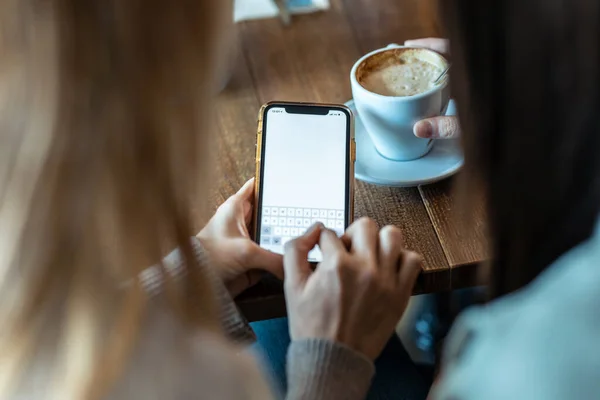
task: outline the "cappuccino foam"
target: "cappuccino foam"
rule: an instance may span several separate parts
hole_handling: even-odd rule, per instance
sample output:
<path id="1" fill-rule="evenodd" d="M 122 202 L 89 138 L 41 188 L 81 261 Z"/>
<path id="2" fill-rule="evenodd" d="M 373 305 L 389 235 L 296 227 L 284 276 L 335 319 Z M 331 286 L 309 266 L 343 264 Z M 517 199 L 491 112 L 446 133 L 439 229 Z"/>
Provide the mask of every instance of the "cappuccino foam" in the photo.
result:
<path id="1" fill-rule="evenodd" d="M 375 93 L 386 96 L 411 96 L 428 91 L 435 86 L 433 82 L 438 78 L 445 68 L 442 57 L 428 50 L 420 49 L 395 49 L 376 54 L 365 61 L 357 72 L 357 79 L 364 88 Z M 439 62 L 434 59 L 439 56 Z"/>

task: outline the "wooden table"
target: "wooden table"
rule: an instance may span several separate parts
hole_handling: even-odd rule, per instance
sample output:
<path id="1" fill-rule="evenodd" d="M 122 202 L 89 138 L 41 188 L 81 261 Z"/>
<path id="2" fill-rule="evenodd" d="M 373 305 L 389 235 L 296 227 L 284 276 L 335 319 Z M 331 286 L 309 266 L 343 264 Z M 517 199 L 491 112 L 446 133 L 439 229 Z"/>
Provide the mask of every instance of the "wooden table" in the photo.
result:
<path id="1" fill-rule="evenodd" d="M 354 62 L 363 54 L 393 42 L 402 43 L 405 39 L 434 36 L 437 31 L 424 17 L 418 0 L 333 0 L 330 11 L 310 15 L 294 16 L 290 26 L 284 27 L 279 19 L 273 19 L 243 22 L 236 26 L 239 45 L 235 69 L 229 84 L 219 97 L 216 107 L 218 130 L 219 158 L 218 173 L 219 181 L 212 201 L 215 207 L 236 191 L 254 172 L 254 150 L 257 114 L 260 105 L 271 100 L 310 101 L 336 103 L 343 103 L 351 98 L 349 72 Z M 356 217 L 369 216 L 381 225 L 394 224 L 403 230 L 406 247 L 424 255 L 424 270 L 416 289 L 417 293 L 445 291 L 475 284 L 476 266 L 485 259 L 484 234 L 480 208 L 473 211 L 476 215 L 475 223 L 467 229 L 458 229 L 453 220 L 454 203 L 450 179 L 436 184 L 415 188 L 395 188 L 376 186 L 357 181 L 355 199 Z M 268 278 L 238 298 L 238 303 L 249 320 L 265 319 L 285 315 L 285 308 L 281 283 L 272 278 Z"/>

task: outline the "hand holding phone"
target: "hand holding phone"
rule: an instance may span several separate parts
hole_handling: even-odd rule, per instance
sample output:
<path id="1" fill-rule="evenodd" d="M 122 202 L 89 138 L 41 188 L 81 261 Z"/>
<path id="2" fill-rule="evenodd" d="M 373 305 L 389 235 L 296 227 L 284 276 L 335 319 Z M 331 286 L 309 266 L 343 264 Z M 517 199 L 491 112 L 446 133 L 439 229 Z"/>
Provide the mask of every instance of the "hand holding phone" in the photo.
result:
<path id="1" fill-rule="evenodd" d="M 283 280 L 283 261 L 282 256 L 265 250 L 251 240 L 249 230 L 252 214 L 252 203 L 254 199 L 254 179 L 251 179 L 235 194 L 226 200 L 219 208 L 204 228 L 197 235 L 215 272 L 222 280 L 232 297 L 236 297 L 241 292 L 257 283 L 262 276 L 263 271 L 267 271 Z"/>
<path id="2" fill-rule="evenodd" d="M 353 219 L 354 146 L 352 113 L 348 108 L 342 105 L 310 104 L 274 102 L 262 107 L 259 116 L 259 128 L 257 134 L 255 224 L 255 240 L 263 248 L 282 255 L 285 243 L 303 234 L 312 225 L 319 222 L 341 236 Z M 308 260 L 316 262 L 321 261 L 320 249 L 316 248 L 308 254 Z"/>

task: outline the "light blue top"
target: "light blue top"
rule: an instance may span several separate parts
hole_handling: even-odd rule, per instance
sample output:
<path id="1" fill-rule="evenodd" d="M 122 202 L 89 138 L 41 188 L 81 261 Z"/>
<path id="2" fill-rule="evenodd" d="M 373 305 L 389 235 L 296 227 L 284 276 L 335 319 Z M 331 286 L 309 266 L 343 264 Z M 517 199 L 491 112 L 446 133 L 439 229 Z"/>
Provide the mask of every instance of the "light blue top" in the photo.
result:
<path id="1" fill-rule="evenodd" d="M 560 399 L 600 399 L 600 220 L 593 237 L 562 256 L 532 283 L 516 293 L 468 311 L 458 319 L 448 338 L 439 384 L 434 387 L 431 397 L 436 400 L 507 399 L 547 400 Z"/>

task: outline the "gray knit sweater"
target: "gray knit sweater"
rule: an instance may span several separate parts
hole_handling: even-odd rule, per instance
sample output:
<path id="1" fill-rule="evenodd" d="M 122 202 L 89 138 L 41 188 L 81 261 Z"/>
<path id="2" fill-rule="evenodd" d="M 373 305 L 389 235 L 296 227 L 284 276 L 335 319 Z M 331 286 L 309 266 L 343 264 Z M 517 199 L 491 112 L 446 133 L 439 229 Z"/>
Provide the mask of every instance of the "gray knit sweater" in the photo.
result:
<path id="1" fill-rule="evenodd" d="M 309 399 L 313 400 L 326 399 L 330 400 L 341 399 L 353 400 L 365 398 L 367 392 L 374 373 L 374 364 L 364 356 L 345 346 L 331 341 L 320 339 L 309 339 L 307 340 L 292 341 L 287 353 L 287 368 L 288 390 L 285 399 Z M 194 237 L 192 242 L 195 254 L 203 271 L 208 275 L 218 299 L 222 324 L 226 334 L 233 342 L 247 344 L 252 342 L 255 338 L 254 334 L 246 320 L 239 312 L 223 283 L 214 273 L 199 241 Z M 171 273 L 176 276 L 180 275 L 182 260 L 181 255 L 177 250 L 164 259 L 164 264 Z M 160 285 L 153 281 L 149 273 L 145 278 L 146 287 L 153 292 L 160 292 Z"/>

